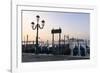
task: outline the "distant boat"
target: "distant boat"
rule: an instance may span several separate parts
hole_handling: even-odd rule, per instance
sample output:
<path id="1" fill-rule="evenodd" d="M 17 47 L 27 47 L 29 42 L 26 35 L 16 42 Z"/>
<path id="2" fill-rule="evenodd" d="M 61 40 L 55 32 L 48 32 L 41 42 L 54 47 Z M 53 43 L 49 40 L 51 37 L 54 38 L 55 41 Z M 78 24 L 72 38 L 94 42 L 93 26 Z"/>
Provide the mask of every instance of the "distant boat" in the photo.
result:
<path id="1" fill-rule="evenodd" d="M 73 56 L 77 56 L 79 51 L 78 46 L 75 45 L 75 48 L 73 50 Z"/>
<path id="2" fill-rule="evenodd" d="M 84 47 L 80 45 L 80 54 L 81 56 L 85 56 L 85 48 Z"/>

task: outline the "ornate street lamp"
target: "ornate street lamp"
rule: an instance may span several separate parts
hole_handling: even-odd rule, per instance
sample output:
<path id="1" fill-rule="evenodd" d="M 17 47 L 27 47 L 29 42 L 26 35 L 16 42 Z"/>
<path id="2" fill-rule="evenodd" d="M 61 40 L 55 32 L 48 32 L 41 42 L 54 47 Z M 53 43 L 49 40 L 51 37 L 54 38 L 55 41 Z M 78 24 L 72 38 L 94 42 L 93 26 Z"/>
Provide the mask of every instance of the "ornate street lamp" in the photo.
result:
<path id="1" fill-rule="evenodd" d="M 42 27 L 41 25 L 40 27 L 39 20 L 40 16 L 38 15 L 36 16 L 37 20 L 37 22 L 36 26 L 34 22 L 30 23 L 32 24 L 32 29 L 35 30 L 36 29 L 37 30 L 36 37 L 36 48 L 38 51 L 38 44 L 39 46 L 38 41 L 38 36 L 39 28 L 42 29 L 43 29 L 45 22 L 43 19 L 41 22 Z"/>

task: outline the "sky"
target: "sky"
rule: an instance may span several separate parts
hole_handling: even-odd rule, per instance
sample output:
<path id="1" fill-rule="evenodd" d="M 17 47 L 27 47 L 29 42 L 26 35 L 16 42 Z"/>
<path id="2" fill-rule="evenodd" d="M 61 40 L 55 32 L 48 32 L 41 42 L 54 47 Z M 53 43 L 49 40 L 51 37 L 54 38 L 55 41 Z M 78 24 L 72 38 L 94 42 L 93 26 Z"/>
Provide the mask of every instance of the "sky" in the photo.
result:
<path id="1" fill-rule="evenodd" d="M 45 11 L 23 11 L 22 14 L 22 39 L 24 42 L 27 38 L 27 34 L 28 36 L 28 40 L 33 41 L 31 40 L 36 40 L 36 30 L 32 30 L 32 26 L 31 22 L 34 22 L 36 26 L 37 22 L 36 15 L 39 15 L 40 17 L 39 23 L 41 27 L 41 21 L 44 20 L 45 20 L 45 24 L 43 29 L 39 29 L 39 40 L 41 41 L 45 41 L 49 40 L 50 41 L 52 40 L 52 36 L 51 31 L 54 27 L 54 29 L 59 29 L 59 26 L 62 30 L 61 37 L 62 40 L 64 37 L 64 35 L 69 35 L 70 39 L 72 37 L 76 38 L 85 39 L 89 39 L 90 37 L 90 14 L 88 13 L 83 13 L 67 12 L 53 12 L 47 11 L 49 12 Z M 58 34 L 55 34 L 55 41 L 57 41 L 59 37 L 58 38 Z"/>

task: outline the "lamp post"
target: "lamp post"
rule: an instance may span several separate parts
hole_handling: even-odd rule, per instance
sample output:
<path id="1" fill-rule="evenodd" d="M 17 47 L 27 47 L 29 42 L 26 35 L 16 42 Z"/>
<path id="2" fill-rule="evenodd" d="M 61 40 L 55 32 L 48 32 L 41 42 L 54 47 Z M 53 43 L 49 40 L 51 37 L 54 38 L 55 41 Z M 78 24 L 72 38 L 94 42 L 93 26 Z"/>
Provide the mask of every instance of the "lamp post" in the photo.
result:
<path id="1" fill-rule="evenodd" d="M 32 26 L 32 29 L 35 30 L 36 29 L 37 30 L 36 35 L 36 54 L 38 51 L 38 44 L 39 46 L 38 41 L 38 36 L 39 28 L 42 29 L 43 29 L 45 22 L 43 19 L 41 22 L 42 27 L 41 25 L 40 27 L 39 20 L 40 16 L 38 14 L 36 17 L 37 19 L 37 21 L 36 26 L 34 22 L 31 22 Z"/>

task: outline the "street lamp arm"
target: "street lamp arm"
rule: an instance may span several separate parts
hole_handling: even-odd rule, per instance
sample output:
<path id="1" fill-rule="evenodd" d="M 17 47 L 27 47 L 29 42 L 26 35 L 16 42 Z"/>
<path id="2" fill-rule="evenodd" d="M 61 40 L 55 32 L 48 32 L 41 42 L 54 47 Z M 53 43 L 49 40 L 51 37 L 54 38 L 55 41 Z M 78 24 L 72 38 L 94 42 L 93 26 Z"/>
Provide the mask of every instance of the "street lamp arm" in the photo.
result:
<path id="1" fill-rule="evenodd" d="M 32 29 L 35 30 L 37 26 L 33 27 L 35 26 L 32 26 Z"/>
<path id="2" fill-rule="evenodd" d="M 43 29 L 44 25 L 43 24 L 41 28 L 40 24 L 39 27 L 41 29 Z"/>
<path id="3" fill-rule="evenodd" d="M 42 26 L 39 25 L 39 28 L 42 29 L 43 29 L 45 22 L 44 20 L 40 21 L 42 22 Z"/>

